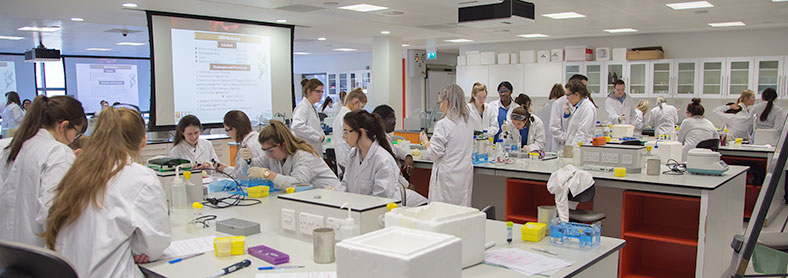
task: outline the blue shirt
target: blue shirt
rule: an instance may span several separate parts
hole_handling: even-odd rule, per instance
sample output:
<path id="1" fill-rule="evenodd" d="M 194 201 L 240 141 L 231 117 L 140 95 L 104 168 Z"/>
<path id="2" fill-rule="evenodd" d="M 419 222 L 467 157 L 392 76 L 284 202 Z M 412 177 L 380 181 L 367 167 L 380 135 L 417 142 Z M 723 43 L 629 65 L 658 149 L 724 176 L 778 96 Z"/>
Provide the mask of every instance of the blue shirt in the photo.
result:
<path id="1" fill-rule="evenodd" d="M 519 131 L 521 138 L 521 142 L 520 146 L 524 146 L 527 145 L 529 132 L 529 126 L 527 126 L 522 129 L 519 130 Z"/>
<path id="2" fill-rule="evenodd" d="M 508 109 L 505 107 L 500 106 L 502 107 L 499 107 L 497 119 L 498 123 L 499 130 L 498 131 L 494 137 L 494 142 L 498 142 L 497 141 L 501 132 L 501 127 L 504 122 L 505 122 L 507 114 L 508 114 Z M 511 102 L 510 105 L 512 105 Z"/>

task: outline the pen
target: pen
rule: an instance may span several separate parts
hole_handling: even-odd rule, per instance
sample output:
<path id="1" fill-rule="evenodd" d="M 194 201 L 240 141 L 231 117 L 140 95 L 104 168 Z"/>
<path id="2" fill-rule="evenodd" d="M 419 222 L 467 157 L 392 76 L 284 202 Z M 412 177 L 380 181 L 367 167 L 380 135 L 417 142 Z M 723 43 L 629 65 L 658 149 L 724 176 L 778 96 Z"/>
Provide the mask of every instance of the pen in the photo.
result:
<path id="1" fill-rule="evenodd" d="M 205 254 L 203 253 L 197 253 L 199 254 L 195 254 L 182 257 L 174 259 L 169 261 L 169 264 L 173 264 L 184 260 L 199 256 Z"/>
<path id="2" fill-rule="evenodd" d="M 557 254 L 556 252 L 544 249 L 535 247 L 530 248 L 535 251 L 537 251 L 551 255 L 558 256 L 558 252 Z"/>
<path id="3" fill-rule="evenodd" d="M 294 265 L 290 266 L 272 266 L 262 267 L 258 267 L 258 270 L 265 270 L 282 269 L 290 269 L 299 268 L 303 268 L 306 266 L 297 266 Z"/>
<path id="4" fill-rule="evenodd" d="M 216 278 L 233 272 L 245 267 L 247 267 L 251 264 L 251 260 L 245 259 L 244 260 L 238 263 L 234 264 L 222 269 L 222 270 L 211 275 L 207 277 L 209 278 Z"/>

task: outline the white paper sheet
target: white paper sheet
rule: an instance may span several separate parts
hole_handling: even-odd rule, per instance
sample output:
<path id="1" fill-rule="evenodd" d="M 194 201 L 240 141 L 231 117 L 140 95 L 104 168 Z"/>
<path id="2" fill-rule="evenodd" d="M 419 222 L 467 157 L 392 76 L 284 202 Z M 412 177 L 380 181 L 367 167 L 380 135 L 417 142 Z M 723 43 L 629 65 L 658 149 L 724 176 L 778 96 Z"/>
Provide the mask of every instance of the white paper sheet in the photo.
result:
<path id="1" fill-rule="evenodd" d="M 255 278 L 337 278 L 336 272 L 302 272 L 300 273 L 260 273 L 255 276 Z"/>
<path id="2" fill-rule="evenodd" d="M 534 275 L 542 273 L 553 273 L 571 265 L 571 261 L 550 257 L 516 248 L 502 248 L 485 252 L 485 263 L 493 265 L 503 266 L 526 275 Z"/>
<path id="3" fill-rule="evenodd" d="M 188 239 L 184 240 L 172 241 L 169 247 L 165 250 L 163 254 L 158 260 L 164 260 L 213 251 L 213 242 L 216 236 L 207 236 L 203 237 Z"/>

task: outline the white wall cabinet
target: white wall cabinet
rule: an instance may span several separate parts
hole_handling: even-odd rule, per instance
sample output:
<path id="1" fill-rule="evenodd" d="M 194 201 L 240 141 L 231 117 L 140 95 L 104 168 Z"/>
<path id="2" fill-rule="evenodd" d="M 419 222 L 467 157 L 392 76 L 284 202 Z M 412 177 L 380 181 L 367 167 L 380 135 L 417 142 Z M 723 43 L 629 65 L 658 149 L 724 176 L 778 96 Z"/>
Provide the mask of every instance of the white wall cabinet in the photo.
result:
<path id="1" fill-rule="evenodd" d="M 548 97 L 553 86 L 557 83 L 566 84 L 562 78 L 562 63 L 534 63 L 532 64 L 524 64 L 523 72 L 524 74 L 524 84 L 527 94 L 532 97 Z"/>
<path id="2" fill-rule="evenodd" d="M 524 72 L 524 68 L 522 64 L 497 64 L 488 66 L 488 78 L 486 82 L 488 93 L 488 99 L 498 99 L 497 87 L 501 82 L 506 81 L 511 82 L 513 89 L 511 98 L 516 98 L 521 93 L 525 93 L 530 96 L 532 94 L 528 88 L 526 88 L 523 76 Z M 469 92 L 472 87 L 467 87 Z M 465 86 L 462 90 L 466 90 Z"/>
<path id="3" fill-rule="evenodd" d="M 489 66 L 477 65 L 472 65 L 468 66 L 457 66 L 457 74 L 456 76 L 457 80 L 456 84 L 461 87 L 468 100 L 471 95 L 471 91 L 474 83 L 480 82 L 488 86 L 488 99 L 492 96 L 497 96 L 497 92 L 493 87 L 498 85 L 493 85 L 489 84 Z M 429 93 L 436 93 L 434 92 L 426 92 Z"/>
<path id="4" fill-rule="evenodd" d="M 673 88 L 672 95 L 685 98 L 690 98 L 698 96 L 700 75 L 700 63 L 698 59 L 677 59 L 672 61 L 675 74 L 673 78 Z"/>
<path id="5" fill-rule="evenodd" d="M 614 84 L 616 80 L 623 80 L 626 82 L 628 74 L 626 71 L 629 68 L 626 66 L 627 62 L 621 61 L 610 61 L 605 64 L 606 84 L 607 89 L 606 94 L 613 91 Z"/>
<path id="6" fill-rule="evenodd" d="M 602 89 L 606 87 L 606 79 L 603 78 L 605 70 L 603 61 L 592 61 L 588 62 L 565 62 L 563 68 L 563 77 L 562 84 L 566 84 L 571 77 L 576 74 L 583 74 L 589 79 L 588 82 L 587 87 L 589 91 L 593 96 L 600 95 L 607 92 L 607 90 Z"/>
<path id="7" fill-rule="evenodd" d="M 784 63 L 785 62 L 784 57 L 777 56 L 775 57 L 757 57 L 754 59 L 753 84 L 752 89 L 757 88 L 756 92 L 759 96 L 767 88 L 773 88 L 777 90 L 779 96 L 785 95 L 784 78 L 785 78 Z"/>
<path id="8" fill-rule="evenodd" d="M 675 91 L 673 84 L 676 74 L 675 67 L 672 60 L 653 60 L 649 65 L 649 72 L 651 81 L 646 93 L 655 96 L 667 96 L 671 94 Z"/>
<path id="9" fill-rule="evenodd" d="M 723 96 L 730 98 L 733 97 L 738 97 L 742 91 L 749 89 L 756 89 L 751 85 L 755 83 L 752 82 L 754 70 L 753 64 L 754 58 L 750 57 L 736 57 L 734 58 L 726 58 L 726 75 L 725 80 L 726 84 Z"/>
<path id="10" fill-rule="evenodd" d="M 647 95 L 647 89 L 649 86 L 649 76 L 648 72 L 649 62 L 647 61 L 639 61 L 637 62 L 631 62 L 627 63 L 628 69 L 628 75 L 626 79 L 627 93 L 628 93 L 635 97 L 642 97 Z"/>
<path id="11" fill-rule="evenodd" d="M 725 85 L 726 62 L 724 58 L 714 58 L 710 59 L 701 59 L 700 62 L 701 66 L 700 73 L 700 79 L 699 81 L 701 85 L 699 93 L 699 96 L 704 97 L 721 98 L 723 96 Z"/>

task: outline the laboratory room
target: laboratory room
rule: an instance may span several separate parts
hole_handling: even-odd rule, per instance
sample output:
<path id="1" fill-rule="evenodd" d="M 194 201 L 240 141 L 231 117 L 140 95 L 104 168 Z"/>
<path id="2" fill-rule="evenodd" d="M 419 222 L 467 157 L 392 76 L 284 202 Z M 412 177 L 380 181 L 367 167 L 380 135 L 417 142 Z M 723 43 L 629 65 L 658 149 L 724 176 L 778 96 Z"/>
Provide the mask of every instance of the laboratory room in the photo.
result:
<path id="1" fill-rule="evenodd" d="M 0 92 L 6 98 L 0 114 L 0 247 L 0 277 L 122 277 L 391 278 L 412 277 L 782 277 L 788 275 L 787 191 L 788 127 L 788 1 L 784 0 L 628 1 L 518 0 L 365 0 L 199 1 L 9 0 L 0 6 Z"/>

